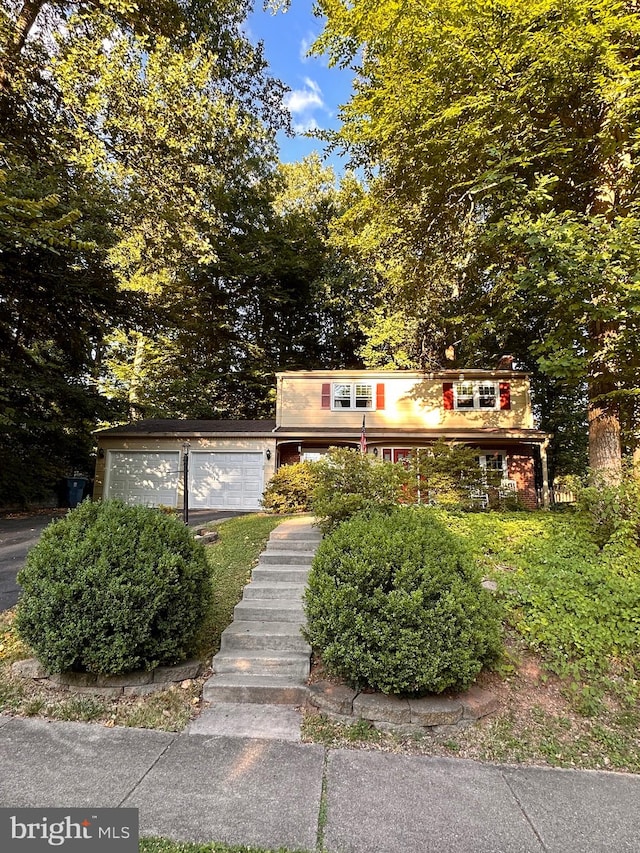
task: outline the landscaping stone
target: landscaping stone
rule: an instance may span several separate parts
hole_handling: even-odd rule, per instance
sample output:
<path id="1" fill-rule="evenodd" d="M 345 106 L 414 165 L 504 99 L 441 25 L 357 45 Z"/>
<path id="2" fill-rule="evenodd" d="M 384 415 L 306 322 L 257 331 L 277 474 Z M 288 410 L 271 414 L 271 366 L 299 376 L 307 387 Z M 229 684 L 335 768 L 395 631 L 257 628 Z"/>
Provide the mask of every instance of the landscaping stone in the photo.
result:
<path id="1" fill-rule="evenodd" d="M 361 693 L 353 700 L 353 712 L 356 717 L 372 721 L 382 721 L 394 723 L 410 723 L 412 718 L 408 700 L 393 696 L 387 696 L 383 694 L 367 694 Z"/>
<path id="2" fill-rule="evenodd" d="M 500 706 L 498 698 L 488 690 L 475 686 L 473 686 L 466 691 L 460 694 L 457 698 L 462 704 L 463 708 L 463 717 L 466 719 L 471 719 L 475 720 L 496 712 Z"/>
<path id="3" fill-rule="evenodd" d="M 490 691 L 477 687 L 455 696 L 428 696 L 417 699 L 409 699 L 373 693 L 359 693 L 342 684 L 336 684 L 326 681 L 319 681 L 309 685 L 308 706 L 313 710 L 324 714 L 334 721 L 349 724 L 361 719 L 369 720 L 378 730 L 406 734 L 428 733 L 435 736 L 449 737 L 456 730 L 461 730 L 473 725 L 477 719 L 498 709 L 499 701 Z"/>
<path id="4" fill-rule="evenodd" d="M 65 672 L 48 675 L 38 659 L 33 658 L 15 662 L 11 669 L 12 673 L 20 677 L 36 680 L 42 685 L 49 688 L 88 694 L 109 698 L 122 695 L 145 695 L 169 688 L 172 684 L 183 683 L 197 677 L 205 669 L 199 661 L 193 660 L 175 666 L 159 667 L 151 671 L 139 671 L 111 676 L 100 676 L 90 673 Z"/>
<path id="5" fill-rule="evenodd" d="M 353 712 L 353 702 L 359 692 L 344 685 L 336 684 L 326 681 L 320 681 L 309 685 L 309 702 L 322 711 L 347 716 L 351 716 Z"/>
<path id="6" fill-rule="evenodd" d="M 197 677 L 200 667 L 200 662 L 196 660 L 190 660 L 181 664 L 165 667 L 157 667 L 153 672 L 153 682 L 159 682 L 182 681 L 186 679 Z"/>
<path id="7" fill-rule="evenodd" d="M 49 680 L 54 684 L 70 688 L 96 686 L 97 677 L 95 674 L 89 673 L 64 672 L 62 673 L 55 673 L 49 676 Z"/>
<path id="8" fill-rule="evenodd" d="M 47 678 L 48 674 L 43 665 L 39 662 L 37 658 L 31 658 L 14 662 L 11 667 L 11 671 L 13 675 L 24 678 L 38 679 Z"/>
<path id="9" fill-rule="evenodd" d="M 98 676 L 95 684 L 99 687 L 120 687 L 142 685 L 150 683 L 153 678 L 153 671 L 136 671 L 134 672 L 108 676 Z"/>
<path id="10" fill-rule="evenodd" d="M 195 535 L 195 539 L 203 544 L 211 544 L 219 539 L 219 535 L 218 531 L 199 530 Z"/>
<path id="11" fill-rule="evenodd" d="M 439 696 L 431 696 L 408 700 L 411 716 L 411 722 L 421 726 L 454 725 L 463 717 L 463 706 L 461 701 Z"/>

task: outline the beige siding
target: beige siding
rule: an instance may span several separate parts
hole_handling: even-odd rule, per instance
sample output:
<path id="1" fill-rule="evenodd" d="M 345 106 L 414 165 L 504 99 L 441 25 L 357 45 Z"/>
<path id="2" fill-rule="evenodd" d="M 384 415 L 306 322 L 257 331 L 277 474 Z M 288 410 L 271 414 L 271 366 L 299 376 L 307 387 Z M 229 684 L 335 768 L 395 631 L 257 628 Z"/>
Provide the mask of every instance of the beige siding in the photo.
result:
<path id="1" fill-rule="evenodd" d="M 533 428 L 533 421 L 529 393 L 529 383 L 527 377 L 488 372 L 480 374 L 476 371 L 464 374 L 465 379 L 483 379 L 509 382 L 511 409 L 501 411 L 457 411 L 445 410 L 443 400 L 443 382 L 458 382 L 459 374 L 426 378 L 421 374 L 402 372 L 341 372 L 280 374 L 278 378 L 277 425 L 283 428 L 310 427 L 359 427 L 365 414 L 367 426 L 373 428 L 401 428 L 432 429 L 437 428 L 458 429 L 494 426 L 498 428 Z M 333 381 L 348 382 L 365 382 L 373 384 L 374 410 L 363 409 L 335 411 L 321 407 L 322 385 Z M 375 387 L 379 382 L 385 385 L 385 409 L 380 411 L 375 410 Z"/>
<path id="2" fill-rule="evenodd" d="M 213 451 L 259 451 L 264 452 L 269 448 L 272 458 L 264 461 L 264 486 L 271 478 L 275 470 L 275 440 L 261 438 L 227 439 L 196 437 L 186 435 L 178 438 L 155 438 L 148 436 L 140 437 L 98 436 L 98 458 L 96 464 L 95 479 L 93 496 L 95 500 L 102 500 L 106 486 L 105 479 L 108 451 L 135 450 L 180 451 L 180 466 L 182 471 L 182 446 L 185 441 L 190 441 L 190 451 L 206 450 Z M 183 491 L 182 476 L 180 476 L 178 487 L 178 507 L 183 504 Z M 102 458 L 100 451 L 104 451 Z"/>

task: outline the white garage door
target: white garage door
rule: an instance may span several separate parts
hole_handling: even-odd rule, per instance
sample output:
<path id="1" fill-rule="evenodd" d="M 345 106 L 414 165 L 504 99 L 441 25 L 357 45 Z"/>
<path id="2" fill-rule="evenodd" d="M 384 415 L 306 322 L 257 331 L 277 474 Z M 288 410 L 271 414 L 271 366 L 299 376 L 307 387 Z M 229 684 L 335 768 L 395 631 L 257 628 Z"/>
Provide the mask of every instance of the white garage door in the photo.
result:
<path id="1" fill-rule="evenodd" d="M 241 509 L 256 510 L 261 508 L 260 503 L 264 487 L 264 458 L 262 452 L 191 452 L 190 457 L 190 471 L 189 504 L 191 508 Z"/>
<path id="2" fill-rule="evenodd" d="M 108 462 L 107 497 L 119 499 L 129 504 L 141 504 L 151 506 L 163 505 L 173 507 L 177 506 L 177 490 L 179 474 L 179 453 L 168 451 L 159 452 L 145 451 L 109 451 Z"/>

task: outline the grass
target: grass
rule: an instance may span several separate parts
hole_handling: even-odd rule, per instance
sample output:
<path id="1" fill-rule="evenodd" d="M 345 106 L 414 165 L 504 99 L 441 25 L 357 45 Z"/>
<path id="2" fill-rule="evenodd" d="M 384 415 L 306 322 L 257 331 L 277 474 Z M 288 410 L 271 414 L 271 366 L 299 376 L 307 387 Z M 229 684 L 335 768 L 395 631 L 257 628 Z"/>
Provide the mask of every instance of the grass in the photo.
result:
<path id="1" fill-rule="evenodd" d="M 219 649 L 221 632 L 232 622 L 234 606 L 241 600 L 243 588 L 250 579 L 251 572 L 264 548 L 272 530 L 283 521 L 286 517 L 254 513 L 207 526 L 218 530 L 219 540 L 207 549 L 212 581 L 212 597 L 198 645 L 198 656 L 203 660 L 210 659 Z"/>
<path id="2" fill-rule="evenodd" d="M 507 644 L 505 656 L 495 673 L 484 674 L 484 686 L 497 693 L 504 710 L 471 728 L 443 737 L 411 737 L 382 733 L 364 723 L 344 724 L 313 716 L 304 721 L 305 738 L 333 747 L 355 747 L 425 754 L 452 755 L 483 760 L 601 769 L 605 768 L 640 773 L 640 552 L 631 544 L 626 552 L 598 547 L 586 518 L 576 513 L 460 513 L 432 510 L 451 532 L 462 537 L 486 576 L 496 580 L 504 612 Z"/>
<path id="3" fill-rule="evenodd" d="M 471 728 L 437 738 L 425 734 L 403 735 L 379 731 L 366 722 L 336 723 L 318 715 L 306 715 L 302 736 L 330 748 L 343 747 L 394 751 L 406 754 L 448 755 L 481 760 L 640 772 L 640 669 L 637 656 L 617 657 L 614 646 L 603 647 L 615 633 L 597 604 L 607 589 L 607 576 L 600 573 L 597 584 L 590 589 L 584 567 L 594 566 L 600 572 L 602 556 L 591 540 L 587 528 L 575 514 L 531 513 L 449 513 L 447 525 L 466 539 L 487 576 L 497 579 L 508 626 L 509 652 L 498 672 L 488 675 L 488 688 L 497 691 L 504 710 Z M 60 693 L 10 677 L 10 663 L 32 655 L 12 629 L 13 611 L 0 613 L 0 711 L 21 715 L 180 731 L 199 709 L 203 678 L 145 697 L 109 700 L 91 696 Z M 205 662 L 218 650 L 220 634 L 232 620 L 233 610 L 271 531 L 284 518 L 258 514 L 219 523 L 220 540 L 207 549 L 215 589 L 198 652 Z M 162 840 L 144 839 L 143 853 L 241 853 L 253 848 L 217 846 L 177 845 Z M 582 654 L 557 653 L 562 634 L 580 639 Z M 624 583 L 634 594 L 633 578 Z M 545 588 L 553 589 L 553 597 L 546 596 Z M 609 569 L 615 584 L 615 565 Z"/>
<path id="4" fill-rule="evenodd" d="M 75 721 L 95 722 L 108 726 L 129 726 L 174 731 L 181 731 L 198 711 L 201 704 L 200 696 L 204 677 L 189 680 L 153 694 L 137 697 L 130 696 L 111 699 L 85 694 L 64 693 L 36 683 L 13 677 L 10 670 L 12 662 L 34 656 L 32 651 L 21 641 L 13 627 L 15 609 L 0 613 L 0 711 L 20 716 Z M 285 518 L 262 514 L 252 514 L 209 525 L 218 529 L 219 540 L 207 548 L 207 557 L 211 568 L 212 592 L 210 604 L 195 655 L 206 664 L 219 648 L 221 632 L 232 622 L 234 605 L 241 599 L 243 589 L 271 531 Z"/>
<path id="5" fill-rule="evenodd" d="M 154 837 L 140 838 L 139 853 L 288 853 L 287 849 L 269 850 L 252 846 L 239 845 L 229 845 L 222 843 L 214 843 L 200 844 L 184 842 L 176 842 L 166 839 Z"/>

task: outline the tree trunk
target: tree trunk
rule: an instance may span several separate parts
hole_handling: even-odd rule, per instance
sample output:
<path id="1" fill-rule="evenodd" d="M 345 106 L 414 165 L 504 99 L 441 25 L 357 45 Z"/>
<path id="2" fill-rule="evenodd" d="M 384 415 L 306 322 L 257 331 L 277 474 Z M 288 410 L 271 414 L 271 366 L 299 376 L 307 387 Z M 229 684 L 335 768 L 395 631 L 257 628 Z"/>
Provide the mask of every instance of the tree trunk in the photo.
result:
<path id="1" fill-rule="evenodd" d="M 590 386 L 589 393 L 588 423 L 589 427 L 589 464 L 591 469 L 600 473 L 608 484 L 614 485 L 620 482 L 622 471 L 620 429 L 619 415 L 617 403 L 598 399 L 604 391 L 601 383 Z"/>
<path id="2" fill-rule="evenodd" d="M 142 376 L 145 358 L 145 338 L 143 334 L 139 333 L 135 333 L 136 337 L 135 351 L 129 388 L 128 400 L 130 420 L 134 421 L 142 418 L 142 408 L 140 403 L 139 392 L 142 381 Z"/>
<path id="3" fill-rule="evenodd" d="M 14 25 L 13 32 L 8 40 L 5 55 L 0 62 L 0 91 L 10 89 L 11 79 L 15 71 L 20 54 L 23 49 L 29 34 L 42 8 L 47 4 L 48 0 L 25 0 Z"/>

